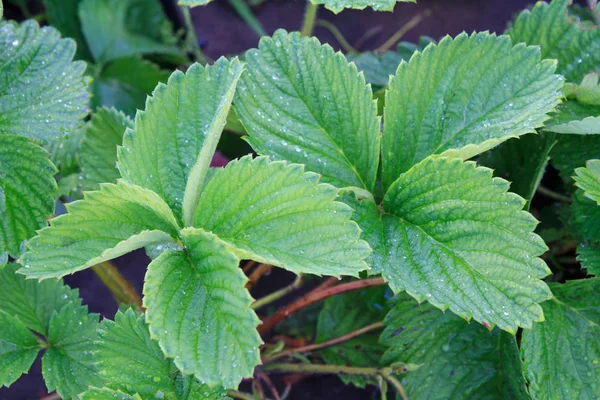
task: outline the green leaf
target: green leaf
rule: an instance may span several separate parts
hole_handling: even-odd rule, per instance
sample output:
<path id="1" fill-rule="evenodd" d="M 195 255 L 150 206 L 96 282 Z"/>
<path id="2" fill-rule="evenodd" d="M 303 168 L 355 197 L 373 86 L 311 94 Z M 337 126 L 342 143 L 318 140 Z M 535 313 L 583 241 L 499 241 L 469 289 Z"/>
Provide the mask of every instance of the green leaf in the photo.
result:
<path id="1" fill-rule="evenodd" d="M 585 168 L 579 168 L 575 170 L 576 175 L 574 178 L 578 187 L 584 191 L 584 195 L 590 199 L 596 201 L 600 206 L 600 160 L 587 160 Z"/>
<path id="2" fill-rule="evenodd" d="M 478 163 L 494 170 L 494 174 L 510 182 L 511 192 L 515 193 L 527 200 L 525 210 L 529 209 L 531 201 L 542 178 L 549 160 L 549 154 L 556 142 L 556 135 L 546 132 L 535 135 L 527 135 L 509 140 L 480 156 Z"/>
<path id="3" fill-rule="evenodd" d="M 448 309 L 467 319 L 472 318 L 490 328 L 495 325 L 514 334 L 518 326 L 530 328 L 533 322 L 544 320 L 539 303 L 552 296 L 542 279 L 551 272 L 539 257 L 547 249 L 542 239 L 532 232 L 538 223 L 532 215 L 522 210 L 526 200 L 512 193 L 508 193 L 509 183 L 501 178 L 493 178 L 491 169 L 476 167 L 474 163 L 434 156 L 426 159 L 405 173 L 393 183 L 385 197 L 383 219 L 385 247 L 383 275 L 395 293 L 404 290 L 419 301 L 426 300 L 440 309 Z"/>
<path id="4" fill-rule="evenodd" d="M 135 115 L 138 109 L 144 109 L 147 96 L 151 93 L 159 82 L 166 82 L 169 76 L 169 72 L 161 69 L 157 65 L 138 56 L 129 56 L 115 60 L 102 69 L 101 75 L 95 79 L 92 85 L 93 96 L 91 102 L 91 108 L 95 109 L 103 105 L 107 107 L 113 107 L 131 116 Z"/>
<path id="5" fill-rule="evenodd" d="M 93 190 L 97 189 L 101 183 L 115 183 L 120 176 L 119 172 L 116 166 L 117 160 L 117 146 L 121 144 L 124 132 L 128 128 L 133 128 L 133 123 L 127 116 L 113 108 L 108 108 L 102 107 L 95 112 L 85 129 L 85 134 L 81 146 L 81 151 L 80 158 L 82 173 L 82 184 L 84 190 Z"/>
<path id="6" fill-rule="evenodd" d="M 23 275 L 17 274 L 16 270 L 21 266 L 11 263 L 0 269 L 0 311 L 16 317 L 28 328 L 47 337 L 51 318 L 55 310 L 59 310 L 68 304 L 82 305 L 77 291 L 57 280 L 48 280 L 41 282 L 26 279 Z"/>
<path id="7" fill-rule="evenodd" d="M 594 105 L 583 104 L 575 100 L 567 99 L 557 107 L 556 112 L 552 114 L 552 119 L 547 122 L 544 130 L 564 134 L 574 134 L 583 135 L 600 134 L 600 106 Z"/>
<path id="8" fill-rule="evenodd" d="M 600 241 L 600 208 L 596 202 L 586 197 L 581 189 L 577 189 L 572 197 L 572 203 L 567 214 L 568 219 L 565 224 L 574 231 L 575 236 L 586 241 L 594 242 L 595 241 Z"/>
<path id="9" fill-rule="evenodd" d="M 380 121 L 371 89 L 365 82 L 363 74 L 359 74 L 356 65 L 348 62 L 341 53 L 337 53 L 328 45 L 323 45 L 315 38 L 304 38 L 298 32 L 289 34 L 280 29 L 270 38 L 262 38 L 257 49 L 246 52 L 247 71 L 243 74 L 236 97 L 235 106 L 236 112 L 249 134 L 247 140 L 257 153 L 292 162 L 305 164 L 308 170 L 323 174 L 323 181 L 339 187 L 353 186 L 372 190 L 376 181 L 379 153 L 379 137 Z"/>
<path id="10" fill-rule="evenodd" d="M 123 57 L 135 55 L 156 54 L 168 56 L 177 64 L 187 64 L 187 59 L 174 44 L 162 42 L 140 31 L 139 24 L 133 25 L 134 20 L 128 18 L 133 7 L 137 7 L 137 0 L 82 0 L 78 11 L 83 33 L 87 42 L 94 60 L 99 63 L 105 63 Z M 147 21 L 146 31 L 150 27 L 154 27 L 153 21 Z"/>
<path id="11" fill-rule="evenodd" d="M 49 159 L 48 154 L 44 149 L 30 142 L 24 137 L 14 135 L 0 134 L 0 253 L 7 252 L 14 258 L 19 257 L 21 242 L 35 235 L 35 230 L 47 225 L 47 219 L 53 213 L 55 204 L 54 195 L 57 189 L 56 182 L 53 177 L 57 170 Z"/>
<path id="12" fill-rule="evenodd" d="M 116 391 L 108 388 L 91 388 L 80 395 L 78 399 L 83 400 L 144 400 L 138 395 L 129 395 L 119 390 Z"/>
<path id="13" fill-rule="evenodd" d="M 315 344 L 340 337 L 375 323 L 383 321 L 388 310 L 386 295 L 387 287 L 376 287 L 347 293 L 329 298 L 324 302 L 324 306 L 319 315 Z M 322 349 L 320 353 L 326 363 L 337 365 L 348 365 L 358 367 L 368 367 L 377 366 L 386 348 L 380 344 L 378 340 L 381 330 L 375 330 L 340 344 Z M 346 384 L 350 383 L 363 388 L 368 384 L 377 384 L 376 380 L 358 376 L 351 376 L 341 375 L 340 377 Z"/>
<path id="14" fill-rule="evenodd" d="M 555 168 L 559 170 L 561 177 L 569 182 L 573 182 L 571 177 L 574 175 L 575 168 L 584 167 L 587 160 L 594 159 L 600 159 L 600 135 L 559 135 L 557 138 L 557 143 L 551 152 L 551 163 Z"/>
<path id="15" fill-rule="evenodd" d="M 533 132 L 548 118 L 547 113 L 551 112 L 558 103 L 561 95 L 562 77 L 554 75 L 555 63 L 549 60 L 541 61 L 539 48 L 518 45 L 513 47 L 508 37 L 475 32 L 471 37 L 464 33 L 454 38 L 447 36 L 437 45 L 430 45 L 421 53 L 414 54 L 409 63 L 401 63 L 386 95 L 384 115 L 384 129 L 382 143 L 382 176 L 384 188 L 388 188 L 398 176 L 429 155 L 441 153 L 467 159 L 488 150 L 510 138 Z"/>
<path id="16" fill-rule="evenodd" d="M 224 169 L 218 169 L 203 191 L 194 221 L 195 226 L 211 231 L 234 246 L 239 257 L 282 267 L 297 273 L 301 272 L 328 275 L 356 275 L 367 267 L 364 261 L 370 252 L 367 244 L 358 238 L 360 233 L 357 225 L 350 221 L 352 210 L 343 204 L 335 201 L 337 191 L 332 186 L 318 183 L 319 177 L 313 173 L 304 173 L 303 166 L 296 164 L 287 165 L 284 161 L 270 162 L 266 156 L 253 159 L 250 155 L 238 160 L 232 161 Z"/>
<path id="17" fill-rule="evenodd" d="M 576 399 L 595 399 L 598 395 L 600 376 L 600 315 L 600 278 L 566 282 L 566 284 L 552 284 L 551 288 L 555 298 L 542 304 L 547 321 L 543 323 L 535 324 L 532 330 L 523 331 L 521 346 L 525 375 L 529 383 L 529 389 L 533 397 L 539 399 L 567 398 Z"/>
<path id="18" fill-rule="evenodd" d="M 176 220 L 167 205 L 154 192 L 123 182 L 116 184 L 102 184 L 99 191 L 85 193 L 85 199 L 67 205 L 68 213 L 52 220 L 51 226 L 44 229 L 28 243 L 28 251 L 22 256 L 20 263 L 25 266 L 18 271 L 32 278 L 44 279 L 51 277 L 60 277 L 92 266 L 142 247 L 153 244 L 161 244 L 173 242 L 179 230 Z"/>
<path id="19" fill-rule="evenodd" d="M 221 58 L 215 65 L 207 67 L 195 64 L 184 73 L 177 71 L 172 74 L 167 85 L 159 84 L 154 92 L 153 97 L 149 97 L 145 111 L 136 113 L 135 128 L 124 133 L 123 147 L 118 149 L 119 170 L 125 180 L 156 192 L 167 202 L 178 219 L 182 218 L 182 205 L 187 182 L 191 181 L 195 185 L 201 185 L 203 180 L 202 172 L 206 172 L 225 122 L 237 83 L 244 66 L 235 58 L 231 61 Z M 187 209 L 193 215 L 194 209 Z"/>
<path id="20" fill-rule="evenodd" d="M 76 57 L 79 59 L 91 59 L 91 55 L 85 39 L 82 30 L 78 14 L 78 7 L 82 0 L 45 0 L 43 1 L 48 23 L 60 31 L 63 37 L 72 37 L 77 43 Z"/>
<path id="21" fill-rule="evenodd" d="M 515 399 L 529 399 L 523 375 L 521 371 L 521 362 L 515 337 L 498 329 L 489 331 L 477 324 L 469 324 L 452 313 L 443 313 L 427 304 L 418 305 L 414 300 L 405 294 L 401 294 L 394 301 L 392 311 L 385 317 L 386 328 L 380 339 L 383 344 L 389 347 L 382 359 L 384 365 L 395 363 L 411 364 L 419 367 L 401 377 L 409 399 L 494 399 L 498 398 Z"/>
<path id="22" fill-rule="evenodd" d="M 81 125 L 82 119 L 86 116 L 89 97 L 82 75 L 85 69 L 85 62 L 71 62 L 75 51 L 75 43 L 69 39 L 60 39 L 59 32 L 50 27 L 40 28 L 35 21 L 30 20 L 18 25 L 8 21 L 0 24 L 4 44 L 0 54 L 0 66 L 4 79 L 0 86 L 0 134 L 14 134 L 26 136 L 41 142 L 66 134 Z"/>
<path id="23" fill-rule="evenodd" d="M 5 386 L 9 386 L 19 378 L 22 374 L 27 372 L 35 360 L 40 349 L 40 347 L 35 337 L 19 319 L 1 310 L 0 311 L 0 387 Z"/>
<path id="24" fill-rule="evenodd" d="M 542 58 L 558 59 L 557 72 L 565 76 L 569 82 L 580 81 L 589 72 L 594 70 L 600 62 L 600 28 L 596 27 L 590 29 L 570 20 L 568 16 L 567 9 L 572 0 L 554 0 L 550 4 L 540 1 L 536 3 L 532 10 L 526 10 L 519 14 L 509 33 L 514 44 L 525 42 L 528 45 L 541 45 Z"/>
<path id="25" fill-rule="evenodd" d="M 181 237 L 186 251 L 166 250 L 149 265 L 144 288 L 144 305 L 147 309 L 146 316 L 152 336 L 158 339 L 161 348 L 167 357 L 174 358 L 174 362 L 183 374 L 192 374 L 210 387 L 221 385 L 226 388 L 236 388 L 243 378 L 252 376 L 254 367 L 260 363 L 258 347 L 262 341 L 255 329 L 259 321 L 250 306 L 252 299 L 245 287 L 246 277 L 238 267 L 238 259 L 230 251 L 227 245 L 212 234 L 192 228 L 181 230 Z"/>
<path id="26" fill-rule="evenodd" d="M 211 2 L 213 0 L 178 0 L 178 4 L 181 5 L 192 7 L 205 5 Z"/>
<path id="27" fill-rule="evenodd" d="M 42 373 L 49 392 L 56 390 L 59 395 L 64 399 L 70 398 L 87 390 L 89 386 L 102 386 L 102 381 L 98 376 L 93 363 L 93 343 L 97 336 L 96 332 L 99 316 L 98 314 L 88 314 L 87 306 L 82 306 L 74 304 L 68 304 L 59 311 L 55 311 L 50 320 L 47 339 L 50 346 L 42 358 Z"/>
<path id="28" fill-rule="evenodd" d="M 379 87 L 387 87 L 391 76 L 394 75 L 399 65 L 403 58 L 397 51 L 388 51 L 382 54 L 369 51 L 354 55 L 350 54 L 346 56 L 348 61 L 356 63 L 357 68 L 363 72 L 366 82 Z"/>
<path id="29" fill-rule="evenodd" d="M 82 138 L 83 138 L 84 130 L 80 128 L 67 134 L 67 136 L 54 139 L 44 146 L 46 150 L 50 153 L 50 158 L 52 162 L 59 170 L 61 178 L 79 172 L 79 156 Z"/>
<path id="30" fill-rule="evenodd" d="M 596 243 L 581 243 L 577 248 L 577 260 L 581 263 L 581 267 L 587 270 L 587 273 L 590 275 L 600 276 L 600 244 Z"/>
<path id="31" fill-rule="evenodd" d="M 594 71 L 586 75 L 582 80 L 581 84 L 566 84 L 563 90 L 567 98 L 574 98 L 579 102 L 583 104 L 596 105 L 600 105 L 600 89 L 598 72 Z"/>
<path id="32" fill-rule="evenodd" d="M 335 13 L 338 13 L 345 8 L 362 9 L 369 7 L 376 11 L 392 11 L 397 2 L 406 2 L 415 3 L 417 0 L 309 0 L 314 4 L 322 4 L 326 8 Z"/>

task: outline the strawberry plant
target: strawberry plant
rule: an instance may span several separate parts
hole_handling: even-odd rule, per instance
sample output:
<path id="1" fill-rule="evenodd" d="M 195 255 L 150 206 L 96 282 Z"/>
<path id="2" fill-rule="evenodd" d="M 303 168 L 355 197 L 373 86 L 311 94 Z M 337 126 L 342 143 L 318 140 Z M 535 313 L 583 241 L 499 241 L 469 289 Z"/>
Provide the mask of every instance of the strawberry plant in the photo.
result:
<path id="1" fill-rule="evenodd" d="M 286 398 L 297 376 L 336 373 L 345 384 L 375 388 L 380 398 L 440 399 L 481 398 L 596 399 L 600 394 L 600 236 L 600 33 L 592 6 L 571 9 L 569 0 L 542 1 L 519 15 L 504 35 L 479 32 L 400 46 L 397 52 L 345 56 L 309 35 L 319 3 L 336 13 L 344 8 L 392 9 L 396 1 L 309 1 L 302 34 L 279 30 L 240 57 L 221 58 L 211 65 L 195 63 L 158 84 L 133 120 L 114 108 L 98 107 L 87 121 L 90 80 L 84 77 L 85 62 L 73 61 L 76 43 L 32 21 L 1 23 L 0 84 L 0 253 L 0 384 L 8 387 L 29 369 L 40 352 L 46 387 L 66 399 L 243 399 Z M 92 267 L 123 304 L 113 320 L 88 312 L 77 292 L 63 283 L 61 277 Z M 210 166 L 226 122 L 237 117 L 256 155 L 246 155 L 219 169 Z M 141 300 L 109 260 L 142 248 L 150 257 Z M 247 287 L 272 267 L 287 269 L 298 276 L 292 284 L 254 300 Z M 84 191 L 80 200 L 66 204 L 66 213 L 53 218 L 56 198 L 75 183 Z M 83 142 L 50 149 L 52 160 L 42 145 L 80 129 Z M 56 163 L 69 164 L 77 147 L 80 173 L 56 175 Z M 81 12 L 83 33 L 103 18 Z M 110 40 L 99 54 L 91 44 L 87 50 L 106 58 L 111 53 Z M 208 1 L 179 1 L 188 7 Z"/>

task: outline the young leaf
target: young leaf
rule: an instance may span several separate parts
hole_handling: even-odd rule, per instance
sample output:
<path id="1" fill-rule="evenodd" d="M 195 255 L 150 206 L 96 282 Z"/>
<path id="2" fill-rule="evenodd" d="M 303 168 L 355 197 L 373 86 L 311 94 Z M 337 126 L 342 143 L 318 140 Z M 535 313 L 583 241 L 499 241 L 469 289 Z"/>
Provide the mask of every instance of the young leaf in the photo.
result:
<path id="1" fill-rule="evenodd" d="M 193 215 L 195 210 L 194 203 L 198 194 L 194 189 L 200 189 L 227 117 L 235 89 L 243 68 L 241 63 L 236 59 L 231 61 L 221 58 L 214 66 L 205 67 L 194 63 L 185 74 L 179 71 L 174 72 L 170 77 L 167 85 L 159 84 L 154 92 L 153 97 L 148 98 L 146 112 L 137 112 L 134 130 L 129 130 L 125 133 L 122 147 L 118 149 L 119 170 L 125 180 L 151 190 L 160 195 L 169 205 L 178 219 L 182 218 L 184 197 L 188 198 L 187 213 Z M 184 196 L 184 191 L 188 191 L 188 196 Z"/>
<path id="2" fill-rule="evenodd" d="M 175 45 L 161 42 L 135 29 L 128 17 L 132 8 L 136 6 L 136 0 L 82 0 L 78 11 L 83 33 L 95 61 L 102 64 L 123 57 L 139 54 L 159 54 L 171 57 L 177 64 L 187 64 L 187 59 Z M 156 26 L 154 21 L 148 21 L 152 26 Z"/>
<path id="3" fill-rule="evenodd" d="M 492 176 L 492 171 L 486 168 L 476 168 L 474 163 L 434 156 L 419 163 L 394 182 L 385 196 L 383 218 L 385 247 L 383 275 L 396 293 L 403 290 L 420 301 L 426 300 L 438 308 L 451 310 L 460 316 L 474 319 L 489 327 L 497 325 L 502 329 L 514 333 L 518 327 L 531 327 L 532 322 L 544 320 L 539 303 L 552 296 L 547 286 L 541 279 L 551 272 L 539 257 L 546 249 L 543 240 L 532 232 L 538 223 L 532 215 L 522 210 L 525 200 L 512 193 L 508 193 L 509 182 Z"/>
<path id="4" fill-rule="evenodd" d="M 600 245 L 597 243 L 584 243 L 586 242 L 580 244 L 577 248 L 577 259 L 581 264 L 582 268 L 586 269 L 588 274 L 591 275 L 600 276 Z"/>
<path id="5" fill-rule="evenodd" d="M 100 183 L 115 183 L 120 176 L 119 172 L 116 166 L 117 158 L 117 146 L 121 144 L 125 129 L 133 127 L 133 122 L 121 112 L 116 110 L 103 107 L 99 109 L 93 115 L 90 121 L 85 128 L 85 135 L 81 144 L 81 151 L 80 158 L 82 173 L 82 184 L 84 190 L 97 190 Z"/>
<path id="6" fill-rule="evenodd" d="M 0 133 L 0 254 L 6 252 L 15 259 L 19 256 L 21 243 L 35 234 L 35 230 L 47 225 L 47 219 L 53 213 L 55 202 L 54 198 L 57 188 L 54 176 L 56 169 L 49 159 L 48 154 L 44 149 L 30 142 L 24 137 Z"/>
<path id="7" fill-rule="evenodd" d="M 384 130 L 382 142 L 382 176 L 384 188 L 388 188 L 399 175 L 431 154 L 445 153 L 465 159 L 475 156 L 511 138 L 535 131 L 548 118 L 547 113 L 552 112 L 561 97 L 562 77 L 554 75 L 555 63 L 549 60 L 541 61 L 539 48 L 518 45 L 513 47 L 509 37 L 478 33 L 469 36 L 464 32 L 455 38 L 446 37 L 437 45 L 430 45 L 421 53 L 414 54 L 409 63 L 401 63 L 386 95 L 384 115 Z"/>
<path id="8" fill-rule="evenodd" d="M 138 394 L 130 395 L 126 394 L 119 390 L 114 390 L 107 388 L 91 388 L 80 395 L 79 398 L 81 400 L 137 400 L 143 400 Z"/>
<path id="9" fill-rule="evenodd" d="M 549 160 L 549 154 L 556 142 L 556 135 L 544 132 L 536 135 L 531 134 L 509 140 L 480 156 L 478 163 L 494 170 L 494 175 L 510 181 L 510 190 L 527 200 L 525 209 L 528 210 L 532 199 L 543 176 Z"/>
<path id="10" fill-rule="evenodd" d="M 364 75 L 358 73 L 356 65 L 349 64 L 341 53 L 337 53 L 328 45 L 323 45 L 315 38 L 304 38 L 298 32 L 289 34 L 279 29 L 271 38 L 261 38 L 258 50 L 251 50 L 246 53 L 247 71 L 243 74 L 236 97 L 235 105 L 237 114 L 249 133 L 248 142 L 260 154 L 307 165 L 307 169 L 323 175 L 323 181 L 339 187 L 355 186 L 371 191 L 375 185 L 379 155 L 379 134 L 380 124 L 370 86 L 365 85 Z"/>
<path id="11" fill-rule="evenodd" d="M 238 160 L 230 162 L 224 169 L 218 169 L 203 191 L 195 217 L 194 224 L 212 232 L 236 247 L 235 252 L 241 258 L 247 258 L 282 267 L 297 273 L 302 272 L 329 275 L 356 275 L 367 267 L 363 259 L 369 255 L 369 246 L 359 238 L 360 232 L 357 225 L 350 221 L 352 210 L 343 204 L 335 202 L 336 190 L 331 186 L 318 183 L 319 177 L 313 173 L 304 173 L 303 166 L 296 164 L 287 165 L 284 161 L 270 162 L 266 156 L 253 159 L 250 155 Z"/>
<path id="12" fill-rule="evenodd" d="M 22 255 L 20 263 L 25 266 L 18 271 L 32 278 L 44 279 L 51 277 L 61 277 L 106 261 L 147 245 L 173 242 L 179 230 L 176 220 L 168 206 L 154 192 L 123 182 L 115 184 L 102 184 L 99 191 L 86 193 L 85 199 L 67 205 L 68 213 L 52 220 L 51 226 L 44 229 L 28 243 L 28 251 Z"/>
<path id="13" fill-rule="evenodd" d="M 42 358 L 42 371 L 48 391 L 55 391 L 64 399 L 71 398 L 80 393 L 84 392 L 90 386 L 102 386 L 102 381 L 98 376 L 93 365 L 92 350 L 99 318 L 99 314 L 88 314 L 87 306 L 81 306 L 74 304 L 68 304 L 59 311 L 55 311 L 50 320 L 47 339 L 50 346 Z"/>
<path id="14" fill-rule="evenodd" d="M 60 31 L 63 37 L 69 37 L 74 39 L 77 45 L 76 56 L 79 59 L 90 59 L 91 55 L 82 31 L 81 25 L 78 14 L 78 7 L 82 0 L 43 0 L 44 7 L 48 21 L 52 26 Z"/>
<path id="15" fill-rule="evenodd" d="M 0 311 L 0 387 L 10 385 L 18 379 L 22 374 L 27 372 L 35 360 L 40 349 L 40 347 L 35 337 L 19 319 L 1 310 Z"/>
<path id="16" fill-rule="evenodd" d="M 0 68 L 5 78 L 0 86 L 0 134 L 13 134 L 26 136 L 42 142 L 55 138 L 71 131 L 79 126 L 82 118 L 86 116 L 89 97 L 82 75 L 85 69 L 85 62 L 71 62 L 75 51 L 75 43 L 69 39 L 60 39 L 59 33 L 51 27 L 40 28 L 35 21 L 29 20 L 19 25 L 9 22 L 0 22 L 0 32 L 3 38 L 3 45 L 0 52 Z"/>
<path id="17" fill-rule="evenodd" d="M 417 0 L 309 0 L 314 4 L 321 4 L 331 11 L 337 14 L 345 8 L 359 9 L 363 9 L 367 7 L 372 7 L 376 11 L 393 11 L 396 2 L 408 2 L 415 3 Z"/>
<path id="18" fill-rule="evenodd" d="M 540 45 L 542 57 L 546 59 L 558 59 L 557 72 L 565 76 L 568 81 L 572 82 L 579 81 L 589 72 L 594 70 L 600 62 L 600 28 L 596 27 L 591 29 L 569 19 L 567 8 L 572 0 L 553 0 L 550 4 L 541 1 L 537 2 L 531 11 L 526 10 L 519 14 L 509 33 L 514 44 L 525 42 L 528 45 Z"/>
<path id="19" fill-rule="evenodd" d="M 393 308 L 386 318 L 386 328 L 381 337 L 380 341 L 389 348 L 383 356 L 382 365 L 388 365 L 398 362 L 414 366 L 401 378 L 409 399 L 493 399 L 499 397 L 509 399 L 529 399 L 521 367 L 521 362 L 515 337 L 498 329 L 490 332 L 478 324 L 469 324 L 452 313 L 443 313 L 427 304 L 418 305 L 414 300 L 405 294 L 401 294 L 394 299 Z"/>
<path id="20" fill-rule="evenodd" d="M 557 398 L 588 399 L 597 398 L 600 379 L 600 325 L 600 278 L 570 281 L 565 284 L 552 284 L 551 288 L 555 298 L 542 304 L 546 318 L 546 322 L 533 325 L 533 329 L 523 331 L 521 350 L 524 361 L 525 376 L 529 382 L 529 389 L 534 398 L 544 399 Z"/>
<path id="21" fill-rule="evenodd" d="M 584 191 L 584 195 L 590 199 L 596 201 L 600 206 L 600 160 L 588 160 L 585 168 L 579 168 L 575 170 L 576 175 L 574 178 L 578 187 Z"/>
<path id="22" fill-rule="evenodd" d="M 576 168 L 584 167 L 587 160 L 594 159 L 600 159 L 600 135 L 558 135 L 557 139 L 557 143 L 552 150 L 550 155 L 551 159 L 551 164 L 559 171 L 562 178 L 573 183 L 572 177 Z"/>
<path id="23" fill-rule="evenodd" d="M 158 339 L 161 348 L 166 356 L 174 359 L 175 364 L 183 374 L 192 374 L 210 387 L 221 385 L 226 388 L 236 388 L 244 377 L 250 377 L 256 365 L 260 363 L 258 348 L 261 340 L 255 328 L 260 320 L 250 308 L 252 299 L 244 286 L 247 279 L 238 267 L 238 259 L 232 254 L 225 243 L 212 234 L 193 228 L 186 228 L 180 232 L 186 251 L 166 250 L 149 265 L 144 288 L 144 305 L 147 309 L 146 316 L 152 336 Z"/>

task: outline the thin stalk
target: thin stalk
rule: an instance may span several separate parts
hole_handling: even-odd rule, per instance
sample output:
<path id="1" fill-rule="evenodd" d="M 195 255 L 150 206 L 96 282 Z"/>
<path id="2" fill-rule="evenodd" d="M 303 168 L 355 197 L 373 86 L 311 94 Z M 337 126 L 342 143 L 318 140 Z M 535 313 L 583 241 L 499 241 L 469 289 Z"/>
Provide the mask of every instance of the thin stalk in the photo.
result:
<path id="1" fill-rule="evenodd" d="M 332 23 L 328 21 L 319 19 L 315 23 L 316 26 L 322 27 L 328 30 L 335 38 L 346 53 L 355 54 L 359 52 L 354 48 L 352 46 L 345 38 L 339 29 Z"/>
<path id="2" fill-rule="evenodd" d="M 400 395 L 403 400 L 408 400 L 408 397 L 401 383 L 392 375 L 387 375 L 389 376 L 384 376 L 384 379 L 393 386 Z"/>
<path id="3" fill-rule="evenodd" d="M 275 386 L 267 374 L 262 371 L 258 370 L 257 373 L 258 378 L 262 380 L 266 385 L 269 390 L 273 396 L 275 400 L 281 400 L 280 396 Z"/>
<path id="4" fill-rule="evenodd" d="M 293 283 L 262 298 L 254 302 L 251 307 L 252 309 L 256 310 L 278 300 L 288 294 L 302 286 L 303 282 L 303 277 L 300 273 L 296 278 Z"/>
<path id="5" fill-rule="evenodd" d="M 238 14 L 247 25 L 259 36 L 267 36 L 267 34 L 263 27 L 261 23 L 252 11 L 248 5 L 245 0 L 229 0 L 230 5 L 235 9 Z"/>
<path id="6" fill-rule="evenodd" d="M 108 261 L 106 261 L 91 267 L 94 272 L 111 292 L 117 301 L 124 304 L 134 304 L 143 310 L 142 299 L 131 284 L 124 278 L 115 265 Z"/>
<path id="7" fill-rule="evenodd" d="M 412 18 L 405 24 L 393 35 L 376 50 L 376 52 L 384 52 L 388 50 L 395 44 L 409 31 L 418 25 L 426 17 L 431 16 L 431 10 L 425 10 L 424 12 L 417 15 Z"/>
<path id="8" fill-rule="evenodd" d="M 299 353 L 304 353 L 313 351 L 343 343 L 356 337 L 381 328 L 384 326 L 383 322 L 377 322 L 337 338 L 332 339 L 321 343 L 304 346 L 288 350 L 263 359 L 263 363 L 267 363 L 277 359 Z"/>
<path id="9" fill-rule="evenodd" d="M 271 329 L 280 322 L 287 318 L 294 313 L 314 303 L 338 294 L 369 287 L 385 285 L 385 281 L 381 278 L 373 278 L 369 279 L 355 281 L 339 285 L 315 292 L 315 289 L 296 301 L 281 309 L 266 320 L 258 328 L 258 333 L 263 334 Z"/>
<path id="10" fill-rule="evenodd" d="M 301 31 L 302 36 L 308 37 L 312 36 L 318 10 L 318 5 L 313 4 L 310 0 L 306 0 L 308 1 L 306 8 L 303 25 Z"/>
<path id="11" fill-rule="evenodd" d="M 538 186 L 537 191 L 538 192 L 543 195 L 552 199 L 567 203 L 571 203 L 572 202 L 571 198 L 553 191 L 549 189 L 542 186 Z"/>
<path id="12" fill-rule="evenodd" d="M 235 399 L 246 400 L 255 400 L 253 396 L 249 394 L 242 392 L 234 390 L 228 390 L 227 392 L 227 396 L 228 396 Z"/>
<path id="13" fill-rule="evenodd" d="M 188 47 L 193 54 L 196 61 L 204 65 L 209 61 L 202 51 L 198 43 L 198 39 L 192 21 L 191 15 L 188 7 L 182 6 L 184 7 L 180 7 L 184 18 L 186 29 L 186 37 L 185 41 Z"/>
<path id="14" fill-rule="evenodd" d="M 265 264 L 259 264 L 257 268 L 253 270 L 251 274 L 248 277 L 248 282 L 246 283 L 246 287 L 248 290 L 254 287 L 261 277 L 267 274 L 271 271 L 273 267 L 271 265 Z"/>

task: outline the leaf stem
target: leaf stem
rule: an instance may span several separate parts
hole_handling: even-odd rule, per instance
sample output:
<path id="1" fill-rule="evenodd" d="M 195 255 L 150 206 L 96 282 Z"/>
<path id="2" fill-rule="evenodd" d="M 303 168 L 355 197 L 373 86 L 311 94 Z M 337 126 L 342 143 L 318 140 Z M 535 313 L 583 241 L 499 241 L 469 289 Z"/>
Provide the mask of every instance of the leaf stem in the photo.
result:
<path id="1" fill-rule="evenodd" d="M 246 288 L 249 290 L 255 286 L 255 285 L 262 276 L 269 273 L 272 269 L 272 266 L 267 264 L 259 264 L 257 268 L 252 271 L 248 277 L 248 281 L 246 284 Z"/>
<path id="2" fill-rule="evenodd" d="M 567 203 L 571 203 L 572 202 L 571 198 L 553 191 L 549 189 L 542 186 L 538 186 L 537 191 L 538 192 L 543 195 L 552 199 Z"/>
<path id="3" fill-rule="evenodd" d="M 294 313 L 314 303 L 341 293 L 363 289 L 369 287 L 385 285 L 386 283 L 382 277 L 354 281 L 322 290 L 317 291 L 313 290 L 294 302 L 281 309 L 266 320 L 258 328 L 258 333 L 263 334 L 271 329 L 280 322 L 287 318 Z"/>
<path id="4" fill-rule="evenodd" d="M 294 282 L 287 286 L 255 301 L 250 308 L 256 310 L 277 300 L 281 298 L 300 287 L 303 283 L 303 276 L 304 275 L 300 274 L 295 278 Z"/>
<path id="5" fill-rule="evenodd" d="M 259 36 L 267 36 L 267 34 L 263 27 L 261 23 L 252 11 L 248 5 L 245 0 L 229 0 L 230 5 L 235 9 L 238 14 L 247 25 Z"/>
<path id="6" fill-rule="evenodd" d="M 343 343 L 356 337 L 381 328 L 384 326 L 383 322 L 377 322 L 354 331 L 340 337 L 336 338 L 320 343 L 300 347 L 288 350 L 263 359 L 263 363 L 267 363 L 280 358 L 299 353 L 304 353 L 313 351 Z"/>
<path id="7" fill-rule="evenodd" d="M 322 27 L 328 30 L 335 38 L 346 53 L 355 54 L 359 52 L 354 48 L 352 46 L 345 38 L 339 29 L 332 23 L 325 20 L 319 19 L 315 21 L 315 25 Z"/>
<path id="8" fill-rule="evenodd" d="M 124 277 L 119 271 L 115 265 L 108 261 L 106 261 L 91 267 L 94 272 L 111 292 L 117 301 L 124 304 L 135 304 L 142 310 L 144 309 L 142 305 L 142 299 L 131 284 Z"/>
<path id="9" fill-rule="evenodd" d="M 209 61 L 202 51 L 198 43 L 198 38 L 195 31 L 193 24 L 189 7 L 182 6 L 180 8 L 183 15 L 186 27 L 186 37 L 185 41 L 190 50 L 194 55 L 195 61 L 196 61 L 204 65 Z"/>
<path id="10" fill-rule="evenodd" d="M 378 48 L 374 51 L 381 53 L 387 51 L 395 44 L 409 31 L 421 23 L 425 17 L 431 16 L 431 10 L 426 10 L 422 13 L 418 14 L 412 18 L 405 24 L 393 35 L 387 40 Z"/>
<path id="11" fill-rule="evenodd" d="M 316 19 L 318 9 L 318 5 L 313 4 L 310 0 L 308 0 L 307 4 L 304 19 L 303 25 L 301 31 L 302 36 L 308 37 L 312 36 L 313 31 Z"/>
<path id="12" fill-rule="evenodd" d="M 255 400 L 254 397 L 249 394 L 242 392 L 234 390 L 228 390 L 227 392 L 227 396 L 228 396 L 235 399 L 246 400 Z"/>

